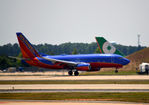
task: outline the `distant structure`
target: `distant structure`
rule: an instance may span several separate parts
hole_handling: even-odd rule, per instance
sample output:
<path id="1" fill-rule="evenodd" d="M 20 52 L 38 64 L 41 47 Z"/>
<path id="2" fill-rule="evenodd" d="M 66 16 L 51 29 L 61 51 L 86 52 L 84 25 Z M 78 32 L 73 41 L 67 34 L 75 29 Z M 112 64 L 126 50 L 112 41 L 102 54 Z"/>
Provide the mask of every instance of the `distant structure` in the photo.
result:
<path id="1" fill-rule="evenodd" d="M 140 42 L 140 35 L 138 33 L 138 48 L 140 48 L 141 47 Z"/>
<path id="2" fill-rule="evenodd" d="M 114 41 L 109 42 L 113 45 L 117 45 L 118 44 Z"/>

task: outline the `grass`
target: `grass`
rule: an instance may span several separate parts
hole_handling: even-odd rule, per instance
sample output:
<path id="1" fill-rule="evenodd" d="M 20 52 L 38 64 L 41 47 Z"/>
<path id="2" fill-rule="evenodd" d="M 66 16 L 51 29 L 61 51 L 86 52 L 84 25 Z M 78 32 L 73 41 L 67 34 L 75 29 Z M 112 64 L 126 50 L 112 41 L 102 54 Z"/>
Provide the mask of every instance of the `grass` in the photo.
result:
<path id="1" fill-rule="evenodd" d="M 101 71 L 93 72 L 83 72 L 79 74 L 83 76 L 90 75 L 138 75 L 136 71 L 134 70 L 119 70 L 119 72 L 117 73 L 115 73 L 115 69 L 111 68 L 107 68 L 105 69 L 106 68 L 99 70 Z M 0 76 L 51 76 L 52 74 L 47 73 L 49 72 L 45 73 L 47 72 L 43 73 L 42 72 L 38 74 L 36 74 L 36 72 L 33 73 L 29 74 L 24 73 L 20 74 L 11 73 L 9 74 L 5 73 L 7 74 L 3 73 L 0 73 Z M 62 74 L 63 71 L 61 71 L 61 75 L 60 74 L 56 74 L 54 75 L 60 76 L 68 76 L 66 72 L 65 75 L 63 75 L 63 72 Z"/>
<path id="2" fill-rule="evenodd" d="M 0 81 L 1 86 L 2 85 L 7 84 L 149 84 L 149 80 L 16 80 L 18 81 L 14 80 L 10 81 L 10 80 L 8 81 Z"/>
<path id="3" fill-rule="evenodd" d="M 138 75 L 136 71 L 132 70 L 128 71 L 121 70 L 120 69 L 118 73 L 113 72 L 116 70 L 102 70 L 104 71 L 100 70 L 102 71 L 92 72 L 86 72 L 79 74 L 84 76 L 87 75 Z"/>
<path id="4" fill-rule="evenodd" d="M 138 102 L 149 103 L 149 92 L 129 93 L 111 93 L 95 92 L 63 92 L 59 93 L 57 92 L 54 92 L 50 93 L 0 93 L 0 99 L 9 99 L 26 100 L 79 100 L 83 99 L 88 100 L 104 100 L 117 101 L 134 102 Z"/>

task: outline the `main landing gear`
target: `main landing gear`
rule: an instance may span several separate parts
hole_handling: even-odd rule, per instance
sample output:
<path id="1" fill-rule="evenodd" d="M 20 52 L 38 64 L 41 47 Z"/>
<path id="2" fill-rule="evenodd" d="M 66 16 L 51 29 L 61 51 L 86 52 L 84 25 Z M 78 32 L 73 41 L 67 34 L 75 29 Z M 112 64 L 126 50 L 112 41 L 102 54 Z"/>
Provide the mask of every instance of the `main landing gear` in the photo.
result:
<path id="1" fill-rule="evenodd" d="M 77 76 L 79 75 L 79 73 L 76 69 L 76 71 L 74 71 L 74 75 Z"/>
<path id="2" fill-rule="evenodd" d="M 118 71 L 116 67 L 115 73 L 118 73 Z"/>
<path id="3" fill-rule="evenodd" d="M 73 71 L 71 69 L 69 72 L 68 70 L 68 75 L 71 76 L 74 74 L 76 77 L 77 75 L 78 77 L 79 73 L 76 69 L 73 74 Z"/>
<path id="4" fill-rule="evenodd" d="M 69 72 L 68 70 L 68 75 L 71 76 L 73 75 L 73 73 L 71 69 Z"/>

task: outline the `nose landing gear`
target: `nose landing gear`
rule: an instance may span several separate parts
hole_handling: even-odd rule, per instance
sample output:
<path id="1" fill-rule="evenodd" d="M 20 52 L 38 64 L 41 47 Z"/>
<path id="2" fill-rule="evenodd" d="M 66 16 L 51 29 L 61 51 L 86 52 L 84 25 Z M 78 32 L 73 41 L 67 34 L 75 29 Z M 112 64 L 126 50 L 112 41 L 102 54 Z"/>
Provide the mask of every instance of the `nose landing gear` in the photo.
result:
<path id="1" fill-rule="evenodd" d="M 115 73 L 118 73 L 118 71 L 116 67 Z"/>

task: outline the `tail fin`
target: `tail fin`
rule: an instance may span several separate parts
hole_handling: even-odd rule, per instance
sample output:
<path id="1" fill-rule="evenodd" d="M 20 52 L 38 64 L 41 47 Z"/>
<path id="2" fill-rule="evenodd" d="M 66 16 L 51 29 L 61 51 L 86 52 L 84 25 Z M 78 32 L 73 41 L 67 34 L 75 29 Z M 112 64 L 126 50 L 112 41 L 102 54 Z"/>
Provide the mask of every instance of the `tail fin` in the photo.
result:
<path id="1" fill-rule="evenodd" d="M 39 57 L 40 56 L 33 46 L 31 44 L 25 37 L 21 32 L 17 32 L 16 34 L 18 39 L 21 51 L 24 58 L 30 58 Z"/>
<path id="2" fill-rule="evenodd" d="M 105 39 L 102 37 L 95 37 L 99 48 L 100 53 L 104 53 L 109 54 L 107 53 L 112 54 L 117 54 L 123 56 L 125 56 L 118 50 L 110 43 Z"/>

